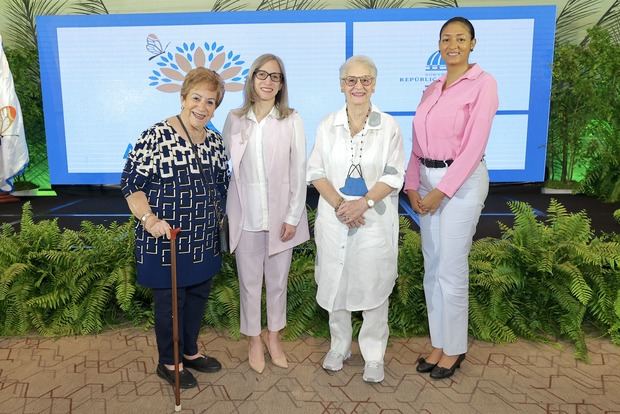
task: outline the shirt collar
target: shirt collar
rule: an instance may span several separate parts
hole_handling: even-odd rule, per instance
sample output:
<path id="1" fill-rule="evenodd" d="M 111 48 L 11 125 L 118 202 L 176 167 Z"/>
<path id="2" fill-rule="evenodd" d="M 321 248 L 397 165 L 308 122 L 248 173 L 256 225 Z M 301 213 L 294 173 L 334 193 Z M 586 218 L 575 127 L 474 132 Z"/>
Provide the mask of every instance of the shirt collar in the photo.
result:
<path id="1" fill-rule="evenodd" d="M 346 102 L 345 105 L 338 111 L 334 117 L 333 126 L 344 126 L 348 131 L 348 122 L 346 108 Z M 371 103 L 371 113 L 374 112 L 378 113 L 380 115 L 381 113 L 380 109 L 375 105 Z M 373 126 L 367 125 L 367 129 L 379 129 L 381 126 L 381 122 L 382 118 L 380 117 L 380 121 L 377 125 Z"/>
<path id="2" fill-rule="evenodd" d="M 477 79 L 483 72 L 480 66 L 476 63 L 474 63 L 465 73 L 454 82 L 455 83 L 459 82 L 462 79 Z M 445 83 L 447 77 L 447 73 L 446 73 L 434 82 L 437 82 L 441 84 Z"/>
<path id="3" fill-rule="evenodd" d="M 270 118 L 269 117 L 278 119 L 280 116 L 280 112 L 278 108 L 274 105 L 271 110 L 266 117 L 266 118 Z M 257 119 L 252 107 L 251 107 L 248 112 L 246 116 L 248 119 L 258 123 Z"/>

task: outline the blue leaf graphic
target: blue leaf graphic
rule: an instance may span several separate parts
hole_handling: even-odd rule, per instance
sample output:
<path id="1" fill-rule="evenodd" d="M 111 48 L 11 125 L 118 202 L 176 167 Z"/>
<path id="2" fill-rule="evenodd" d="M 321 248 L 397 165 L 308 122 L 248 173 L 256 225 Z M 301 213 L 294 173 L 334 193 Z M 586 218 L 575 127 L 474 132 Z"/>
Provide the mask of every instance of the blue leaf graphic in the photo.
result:
<path id="1" fill-rule="evenodd" d="M 234 61 L 235 61 L 239 59 L 240 57 L 240 55 L 237 55 L 231 59 Z"/>
<path id="2" fill-rule="evenodd" d="M 160 72 L 159 72 L 155 70 L 151 71 L 157 76 L 161 76 Z"/>
<path id="3" fill-rule="evenodd" d="M 223 45 L 219 47 L 216 51 L 216 52 L 220 52 L 224 47 Z"/>
<path id="4" fill-rule="evenodd" d="M 223 69 L 227 69 L 231 64 L 231 62 L 229 62 L 223 65 Z"/>
<path id="5" fill-rule="evenodd" d="M 227 57 L 230 59 L 232 56 L 233 52 L 231 51 L 229 51 Z"/>
<path id="6" fill-rule="evenodd" d="M 162 56 L 161 59 L 162 61 L 167 62 L 169 61 L 166 57 Z"/>
<path id="7" fill-rule="evenodd" d="M 246 75 L 249 71 L 249 69 L 245 69 L 242 73 L 242 75 Z"/>
<path id="8" fill-rule="evenodd" d="M 172 62 L 170 65 L 173 69 L 178 70 L 179 68 L 176 64 L 172 64 Z"/>
<path id="9" fill-rule="evenodd" d="M 154 76 L 150 76 L 148 79 L 156 81 L 158 80 L 158 77 Z"/>
<path id="10" fill-rule="evenodd" d="M 153 82 L 149 83 L 149 86 L 154 86 L 158 84 L 158 82 Z"/>
<path id="11" fill-rule="evenodd" d="M 162 66 L 166 66 L 166 63 L 160 62 L 157 63 L 158 65 L 164 67 Z"/>
<path id="12" fill-rule="evenodd" d="M 236 77 L 231 80 L 233 81 L 239 81 L 243 78 L 237 77 Z"/>
<path id="13" fill-rule="evenodd" d="M 163 78 L 162 81 L 168 83 L 172 82 L 171 81 L 171 80 L 167 78 Z"/>
<path id="14" fill-rule="evenodd" d="M 184 53 L 184 50 L 180 47 L 176 47 L 177 51 L 180 53 Z"/>
<path id="15" fill-rule="evenodd" d="M 173 58 L 173 56 L 171 52 L 168 52 L 168 59 L 172 60 Z"/>
<path id="16" fill-rule="evenodd" d="M 208 51 L 210 50 L 210 46 L 209 43 L 205 42 L 204 45 L 205 49 Z"/>
<path id="17" fill-rule="evenodd" d="M 212 61 L 214 56 L 212 52 L 211 54 L 210 52 L 208 60 L 211 61 Z"/>
<path id="18" fill-rule="evenodd" d="M 188 47 L 187 43 L 184 42 L 183 45 L 183 49 L 186 51 L 188 51 Z"/>
<path id="19" fill-rule="evenodd" d="M 244 64 L 246 62 L 244 61 L 236 61 L 235 64 L 236 65 L 240 66 Z"/>
<path id="20" fill-rule="evenodd" d="M 189 53 L 188 52 L 186 56 L 189 61 L 192 62 L 192 55 Z"/>
<path id="21" fill-rule="evenodd" d="M 192 42 L 190 46 L 190 50 L 191 50 L 193 51 L 195 47 L 195 42 Z"/>
<path id="22" fill-rule="evenodd" d="M 213 42 L 211 46 L 212 49 L 216 49 L 217 44 L 215 43 L 217 42 Z"/>

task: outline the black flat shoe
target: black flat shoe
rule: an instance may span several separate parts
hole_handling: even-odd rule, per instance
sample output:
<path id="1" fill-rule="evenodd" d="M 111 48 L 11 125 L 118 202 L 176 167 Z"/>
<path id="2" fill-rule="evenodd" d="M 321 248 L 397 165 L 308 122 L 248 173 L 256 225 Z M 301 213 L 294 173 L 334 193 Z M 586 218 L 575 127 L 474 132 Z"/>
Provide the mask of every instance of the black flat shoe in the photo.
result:
<path id="1" fill-rule="evenodd" d="M 437 363 L 434 363 L 434 364 L 426 362 L 425 358 L 421 357 L 417 360 L 417 362 L 416 371 L 420 373 L 428 373 L 432 371 L 437 365 Z"/>
<path id="2" fill-rule="evenodd" d="M 211 373 L 218 372 L 222 367 L 219 361 L 213 357 L 205 356 L 200 357 L 195 359 L 188 359 L 183 356 L 183 363 L 184 367 L 190 368 L 200 372 Z"/>
<path id="3" fill-rule="evenodd" d="M 432 370 L 430 373 L 430 377 L 434 379 L 442 379 L 451 377 L 455 372 L 457 368 L 460 368 L 460 365 L 465 358 L 465 354 L 461 354 L 450 368 L 441 367 L 437 365 Z"/>
<path id="4" fill-rule="evenodd" d="M 194 376 L 186 369 L 179 372 L 180 376 L 180 388 L 185 389 L 193 388 L 197 386 L 197 382 Z M 174 386 L 175 382 L 175 371 L 167 369 L 163 364 L 158 364 L 156 372 L 159 377 L 165 380 L 169 383 Z"/>

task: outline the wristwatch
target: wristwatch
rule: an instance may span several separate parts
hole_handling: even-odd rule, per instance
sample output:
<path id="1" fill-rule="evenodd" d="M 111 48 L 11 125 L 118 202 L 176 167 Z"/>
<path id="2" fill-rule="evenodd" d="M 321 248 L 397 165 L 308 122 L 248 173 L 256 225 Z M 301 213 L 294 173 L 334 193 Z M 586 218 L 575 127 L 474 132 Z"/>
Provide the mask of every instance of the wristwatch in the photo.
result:
<path id="1" fill-rule="evenodd" d="M 365 197 L 367 205 L 369 208 L 373 208 L 375 204 L 374 200 L 373 200 L 365 195 L 364 194 L 364 199 Z"/>

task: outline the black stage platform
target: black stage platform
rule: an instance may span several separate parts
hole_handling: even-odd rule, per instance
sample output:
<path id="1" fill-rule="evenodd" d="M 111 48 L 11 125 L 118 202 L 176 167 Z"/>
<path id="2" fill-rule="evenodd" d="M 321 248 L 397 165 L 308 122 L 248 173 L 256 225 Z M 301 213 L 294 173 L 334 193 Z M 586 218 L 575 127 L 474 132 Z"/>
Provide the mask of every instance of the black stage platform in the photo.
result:
<path id="1" fill-rule="evenodd" d="M 84 219 L 97 224 L 108 224 L 114 221 L 123 222 L 129 219 L 129 211 L 118 187 L 104 186 L 54 186 L 57 196 L 53 197 L 20 197 L 20 202 L 0 204 L 0 222 L 18 225 L 21 215 L 21 209 L 24 202 L 31 201 L 36 220 L 57 218 L 60 226 L 77 230 Z M 517 184 L 513 185 L 492 185 L 480 220 L 475 238 L 491 236 L 498 237 L 500 233 L 497 221 L 512 225 L 513 217 L 507 205 L 507 201 L 516 200 L 529 203 L 540 217 L 544 217 L 551 198 L 555 198 L 571 212 L 585 210 L 591 219 L 593 228 L 598 232 L 613 232 L 620 233 L 620 224 L 613 219 L 613 212 L 620 207 L 620 203 L 605 203 L 592 198 L 580 195 L 551 195 L 541 194 L 541 184 Z M 401 193 L 401 214 L 406 215 L 412 213 L 405 196 Z M 308 194 L 308 206 L 316 207 L 318 195 L 311 187 Z"/>

